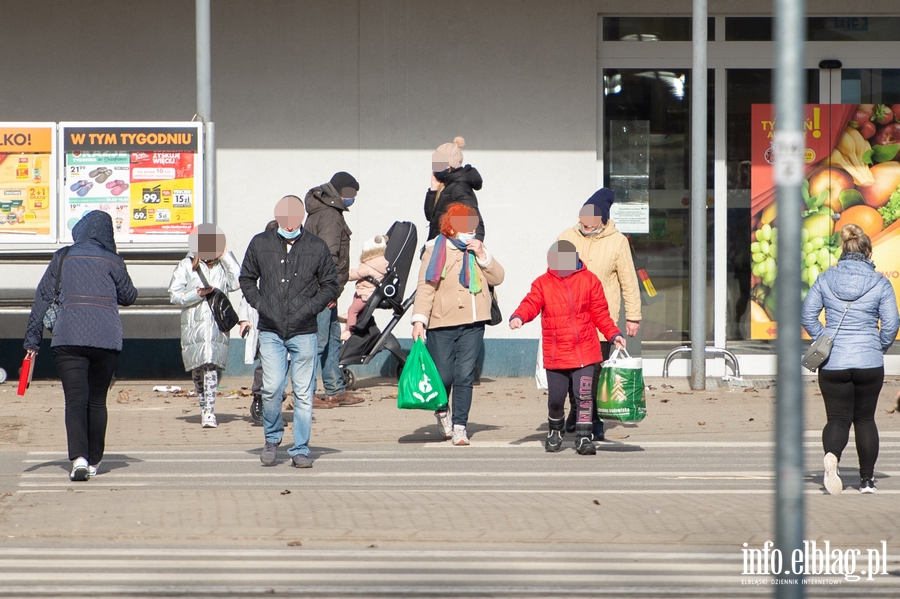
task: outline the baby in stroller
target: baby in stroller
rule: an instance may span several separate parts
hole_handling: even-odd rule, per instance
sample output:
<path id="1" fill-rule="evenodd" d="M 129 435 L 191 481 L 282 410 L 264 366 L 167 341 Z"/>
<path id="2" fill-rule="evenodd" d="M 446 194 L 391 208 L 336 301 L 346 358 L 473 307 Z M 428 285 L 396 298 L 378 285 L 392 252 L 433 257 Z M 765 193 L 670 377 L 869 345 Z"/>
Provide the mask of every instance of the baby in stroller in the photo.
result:
<path id="1" fill-rule="evenodd" d="M 352 333 L 352 329 L 356 325 L 359 313 L 363 310 L 368 300 L 384 277 L 389 265 L 385 255 L 388 239 L 387 235 L 378 235 L 363 244 L 359 268 L 349 270 L 349 280 L 356 281 L 356 290 L 351 304 L 347 312 L 345 329 L 341 335 L 341 340 L 346 341 Z"/>
<path id="2" fill-rule="evenodd" d="M 368 364 L 381 350 L 387 350 L 397 359 L 397 376 L 409 353 L 402 348 L 392 332 L 397 323 L 411 307 L 415 296 L 414 291 L 408 299 L 403 297 L 412 262 L 416 252 L 417 238 L 416 226 L 409 222 L 398 221 L 391 226 L 386 235 L 381 235 L 366 243 L 361 257 L 363 264 L 373 268 L 378 278 L 367 274 L 362 266 L 355 271 L 361 281 L 366 278 L 370 288 L 362 287 L 368 299 L 358 302 L 354 297 L 354 303 L 361 307 L 355 314 L 355 322 L 351 324 L 349 310 L 347 328 L 350 333 L 342 344 L 339 356 L 339 361 L 346 388 L 354 388 L 356 376 L 348 366 Z M 382 330 L 376 324 L 374 315 L 377 310 L 391 310 L 392 316 Z M 362 296 L 358 283 L 357 296 Z M 377 242 L 378 237 L 382 238 L 381 243 Z M 372 250 L 371 255 L 365 250 Z"/>

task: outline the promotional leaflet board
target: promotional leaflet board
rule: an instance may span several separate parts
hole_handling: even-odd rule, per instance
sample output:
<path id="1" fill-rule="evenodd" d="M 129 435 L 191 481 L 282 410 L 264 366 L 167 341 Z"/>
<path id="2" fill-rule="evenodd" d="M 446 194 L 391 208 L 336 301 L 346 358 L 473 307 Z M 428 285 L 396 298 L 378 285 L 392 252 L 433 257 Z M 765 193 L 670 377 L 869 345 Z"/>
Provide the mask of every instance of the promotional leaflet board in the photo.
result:
<path id="1" fill-rule="evenodd" d="M 801 247 L 801 277 L 803 298 L 820 274 L 835 264 L 841 255 L 840 230 L 848 223 L 858 224 L 873 242 L 873 259 L 877 271 L 887 276 L 897 294 L 900 289 L 900 105 L 868 104 L 832 105 L 805 105 L 805 174 L 801 192 L 794 208 L 802 214 Z M 752 269 L 750 314 L 752 339 L 772 339 L 777 336 L 776 285 L 778 265 L 776 192 L 772 165 L 774 161 L 773 136 L 776 120 L 773 104 L 756 104 L 752 106 L 751 169 L 751 237 Z"/>
<path id="2" fill-rule="evenodd" d="M 44 243 L 56 240 L 57 202 L 56 169 L 56 123 L 0 123 L 0 244 Z"/>
<path id="3" fill-rule="evenodd" d="M 99 209 L 109 213 L 114 221 L 116 243 L 161 244 L 183 243 L 194 226 L 202 220 L 203 200 L 202 123 L 60 123 L 62 182 L 61 228 L 64 240 L 71 240 L 72 228 L 86 212 Z"/>

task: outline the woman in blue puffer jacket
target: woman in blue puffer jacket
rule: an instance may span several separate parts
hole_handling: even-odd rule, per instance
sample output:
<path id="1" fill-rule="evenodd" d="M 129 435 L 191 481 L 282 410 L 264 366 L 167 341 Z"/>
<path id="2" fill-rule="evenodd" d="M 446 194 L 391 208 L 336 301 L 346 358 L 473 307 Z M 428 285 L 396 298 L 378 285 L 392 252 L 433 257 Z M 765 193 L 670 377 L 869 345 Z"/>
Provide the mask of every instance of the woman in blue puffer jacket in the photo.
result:
<path id="1" fill-rule="evenodd" d="M 106 398 L 122 345 L 123 333 L 118 307 L 131 305 L 137 299 L 137 291 L 133 285 L 122 258 L 117 254 L 111 217 L 105 212 L 94 210 L 86 213 L 73 229 L 73 245 L 55 253 L 37 288 L 26 332 L 24 346 L 29 354 L 36 355 L 40 346 L 43 328 L 42 319 L 54 297 L 60 260 L 63 260 L 59 284 L 59 300 L 61 307 L 53 332 L 51 346 L 65 396 L 65 417 L 69 459 L 73 462 L 70 480 L 83 481 L 96 474 L 105 449 L 105 434 L 108 420 Z"/>
<path id="2" fill-rule="evenodd" d="M 877 402 L 884 380 L 884 355 L 898 334 L 898 307 L 893 287 L 885 277 L 874 270 L 871 241 L 858 225 L 850 224 L 841 229 L 842 253 L 836 266 L 828 269 L 815 280 L 803 304 L 802 325 L 814 340 L 825 334 L 835 340 L 829 357 L 819 369 L 818 379 L 826 409 L 827 423 L 823 430 L 824 464 L 824 486 L 830 494 L 838 494 L 844 489 L 838 470 L 838 462 L 848 441 L 850 425 L 854 426 L 859 465 L 861 493 L 875 493 L 874 468 L 879 449 L 878 431 L 874 419 Z M 820 324 L 819 315 L 824 307 L 826 326 Z"/>

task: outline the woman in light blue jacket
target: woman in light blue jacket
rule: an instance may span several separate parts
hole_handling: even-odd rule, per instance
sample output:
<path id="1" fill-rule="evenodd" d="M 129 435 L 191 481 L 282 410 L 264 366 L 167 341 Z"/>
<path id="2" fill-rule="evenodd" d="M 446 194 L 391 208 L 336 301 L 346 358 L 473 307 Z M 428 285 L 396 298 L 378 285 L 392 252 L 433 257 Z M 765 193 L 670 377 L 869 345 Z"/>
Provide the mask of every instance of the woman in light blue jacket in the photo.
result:
<path id="1" fill-rule="evenodd" d="M 884 355 L 898 334 L 898 307 L 893 287 L 885 277 L 876 271 L 872 258 L 872 242 L 857 225 L 849 224 L 841 229 L 842 253 L 836 266 L 828 269 L 815 280 L 803 304 L 802 325 L 814 340 L 825 334 L 835 340 L 829 357 L 819 369 L 818 379 L 826 409 L 827 423 L 823 430 L 824 464 L 824 486 L 830 494 L 838 494 L 844 489 L 838 470 L 838 462 L 848 441 L 850 425 L 854 426 L 859 465 L 861 493 L 875 493 L 874 468 L 879 449 L 878 431 L 874 419 L 877 402 L 884 380 Z M 826 326 L 822 326 L 818 317 L 824 307 Z"/>
<path id="2" fill-rule="evenodd" d="M 240 266 L 233 254 L 225 249 L 225 235 L 215 225 L 205 224 L 198 227 L 199 233 L 195 231 L 191 236 L 192 251 L 178 264 L 173 274 L 168 291 L 172 303 L 181 306 L 181 341 L 183 362 L 186 370 L 191 372 L 201 410 L 201 424 L 203 428 L 217 428 L 217 422 L 214 412 L 218 383 L 218 371 L 225 369 L 229 344 L 229 333 L 220 331 L 206 297 L 215 288 L 227 292 L 236 291 L 239 287 Z M 211 287 L 206 287 L 200 279 L 200 272 Z M 209 232 L 202 229 L 209 226 Z"/>

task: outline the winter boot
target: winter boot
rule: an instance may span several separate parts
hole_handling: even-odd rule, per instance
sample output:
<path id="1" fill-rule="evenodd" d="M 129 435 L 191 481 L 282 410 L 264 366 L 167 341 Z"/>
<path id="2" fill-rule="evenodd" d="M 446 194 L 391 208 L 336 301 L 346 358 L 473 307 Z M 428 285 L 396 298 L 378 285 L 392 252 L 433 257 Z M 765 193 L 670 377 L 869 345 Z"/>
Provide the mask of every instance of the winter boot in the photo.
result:
<path id="1" fill-rule="evenodd" d="M 260 394 L 254 394 L 253 397 L 250 408 L 250 416 L 253 423 L 258 425 L 262 423 L 262 399 Z"/>
<path id="2" fill-rule="evenodd" d="M 589 423 L 577 423 L 576 425 L 575 438 L 576 436 L 575 446 L 576 452 L 580 455 L 596 455 L 596 449 L 591 439 L 591 431 L 592 425 Z"/>
<path id="3" fill-rule="evenodd" d="M 545 443 L 545 450 L 548 452 L 557 452 L 561 450 L 562 440 L 565 434 L 564 427 L 564 423 L 562 419 L 556 419 L 548 418 L 548 434 Z"/>
<path id="4" fill-rule="evenodd" d="M 605 441 L 604 427 L 604 423 L 595 414 L 592 424 L 592 432 L 594 441 Z"/>

